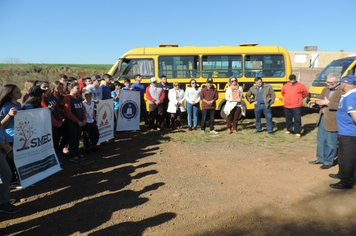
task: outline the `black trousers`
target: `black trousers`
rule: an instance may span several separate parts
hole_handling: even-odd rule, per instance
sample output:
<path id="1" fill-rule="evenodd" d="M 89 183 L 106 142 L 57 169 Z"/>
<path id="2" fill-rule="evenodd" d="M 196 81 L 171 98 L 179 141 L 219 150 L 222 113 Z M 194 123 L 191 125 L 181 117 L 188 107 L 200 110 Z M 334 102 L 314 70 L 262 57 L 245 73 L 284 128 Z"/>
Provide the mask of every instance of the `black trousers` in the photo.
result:
<path id="1" fill-rule="evenodd" d="M 142 117 L 147 124 L 148 121 L 148 117 L 147 113 L 146 104 L 144 98 L 141 98 L 140 111 L 141 115 L 140 113 L 141 119 Z"/>
<path id="2" fill-rule="evenodd" d="M 82 127 L 81 127 L 76 123 L 72 121 L 68 120 L 66 120 L 66 125 L 69 137 L 69 154 L 71 158 L 76 157 L 77 157 L 80 155 L 79 148 L 79 142 L 81 137 Z"/>
<path id="3" fill-rule="evenodd" d="M 86 124 L 83 128 L 83 141 L 84 147 L 85 149 L 89 149 L 91 147 L 96 146 L 99 139 L 99 131 L 95 120 L 93 123 L 86 123 Z"/>
<path id="4" fill-rule="evenodd" d="M 293 132 L 296 134 L 301 134 L 302 129 L 301 122 L 301 107 L 296 107 L 298 108 L 284 108 L 286 121 L 287 127 L 287 131 L 292 132 Z M 293 119 L 294 117 L 294 121 L 293 123 Z M 294 131 L 293 129 L 294 126 Z"/>
<path id="5" fill-rule="evenodd" d="M 167 127 L 170 127 L 171 118 L 171 114 L 167 112 L 169 101 L 168 99 L 164 99 L 163 104 L 163 122 L 162 120 L 163 124 Z M 168 96 L 168 91 L 166 94 L 167 98 Z"/>
<path id="6" fill-rule="evenodd" d="M 338 157 L 339 170 L 338 175 L 340 177 L 341 181 L 344 185 L 352 185 L 354 181 L 355 158 L 356 156 L 356 137 L 354 136 L 348 136 L 340 135 L 339 133 L 338 138 L 339 142 Z"/>
<path id="7" fill-rule="evenodd" d="M 206 125 L 205 126 L 206 121 L 206 117 L 209 112 L 210 120 L 210 131 L 214 130 L 214 121 L 215 109 L 202 109 L 202 115 L 201 126 L 201 130 L 205 131 Z"/>
<path id="8" fill-rule="evenodd" d="M 163 117 L 163 103 L 158 104 L 160 105 L 153 104 L 149 104 L 150 122 L 150 128 L 161 128 Z"/>
<path id="9" fill-rule="evenodd" d="M 60 127 L 56 127 L 52 126 L 52 134 L 53 144 L 55 151 L 57 155 L 61 153 L 62 153 L 63 147 L 61 150 L 60 147 L 59 143 L 60 137 Z"/>

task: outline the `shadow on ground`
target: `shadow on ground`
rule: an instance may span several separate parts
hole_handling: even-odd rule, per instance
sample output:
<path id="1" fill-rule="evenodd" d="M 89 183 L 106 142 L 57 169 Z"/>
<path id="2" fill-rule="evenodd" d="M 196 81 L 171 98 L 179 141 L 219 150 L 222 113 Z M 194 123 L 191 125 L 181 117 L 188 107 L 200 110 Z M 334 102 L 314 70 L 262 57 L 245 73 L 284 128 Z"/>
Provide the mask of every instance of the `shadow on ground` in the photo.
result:
<path id="1" fill-rule="evenodd" d="M 159 147 L 152 147 L 167 139 L 162 137 L 162 132 L 149 132 L 145 133 L 137 131 L 135 132 L 120 132 L 116 138 L 108 143 L 100 145 L 101 153 L 90 153 L 88 161 L 80 163 L 71 163 L 68 159 L 63 161 L 63 170 L 23 190 L 13 192 L 12 197 L 23 200 L 20 205 L 24 210 L 14 215 L 1 215 L 1 223 L 0 235 L 12 234 L 21 235 L 69 235 L 77 232 L 84 233 L 103 225 L 111 219 L 113 212 L 128 208 L 132 208 L 148 202 L 150 198 L 144 198 L 140 195 L 150 191 L 154 191 L 165 184 L 161 182 L 150 184 L 140 190 L 129 190 L 125 189 L 133 180 L 142 178 L 149 175 L 154 175 L 159 173 L 154 169 L 156 162 L 146 162 L 139 165 L 135 165 L 139 160 L 149 156 L 156 152 Z M 133 235 L 140 235 L 148 227 L 161 224 L 176 217 L 176 213 L 164 213 L 136 222 L 127 222 L 111 226 L 107 229 L 102 230 L 104 235 L 113 228 L 125 232 L 129 232 Z M 5 225 L 4 221 L 14 220 L 11 225 Z"/>

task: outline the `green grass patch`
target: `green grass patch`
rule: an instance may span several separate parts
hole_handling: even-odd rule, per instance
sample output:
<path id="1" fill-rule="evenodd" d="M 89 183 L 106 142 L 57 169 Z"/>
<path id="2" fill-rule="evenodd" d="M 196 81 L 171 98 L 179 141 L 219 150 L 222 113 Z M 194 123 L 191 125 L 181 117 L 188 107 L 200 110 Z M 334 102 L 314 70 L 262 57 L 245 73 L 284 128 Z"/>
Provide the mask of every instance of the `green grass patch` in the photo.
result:
<path id="1" fill-rule="evenodd" d="M 34 67 L 41 68 L 56 68 L 60 67 L 65 68 L 65 67 L 72 68 L 84 69 L 97 70 L 104 70 L 108 71 L 111 69 L 112 65 L 113 64 L 41 64 L 33 63 L 35 64 L 30 63 L 26 64 L 6 64 L 2 63 L 1 65 L 0 63 L 0 69 L 6 70 L 7 69 L 17 68 L 22 69 L 31 69 Z"/>

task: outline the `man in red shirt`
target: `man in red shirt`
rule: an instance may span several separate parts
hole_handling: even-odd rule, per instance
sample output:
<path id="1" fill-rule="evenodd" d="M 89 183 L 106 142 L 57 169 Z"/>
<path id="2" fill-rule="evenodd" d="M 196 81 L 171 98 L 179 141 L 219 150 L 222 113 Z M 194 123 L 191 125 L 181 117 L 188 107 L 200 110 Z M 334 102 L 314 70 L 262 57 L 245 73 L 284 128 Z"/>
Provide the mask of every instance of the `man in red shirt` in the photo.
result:
<path id="1" fill-rule="evenodd" d="M 289 77 L 289 83 L 286 83 L 282 88 L 281 93 L 284 98 L 284 108 L 286 120 L 287 128 L 286 134 L 290 134 L 294 132 L 296 138 L 300 138 L 302 129 L 301 122 L 301 112 L 303 100 L 305 98 L 309 95 L 306 87 L 302 83 L 297 82 L 296 77 L 293 73 Z M 294 122 L 292 121 L 294 117 Z M 294 126 L 294 131 L 292 130 Z"/>

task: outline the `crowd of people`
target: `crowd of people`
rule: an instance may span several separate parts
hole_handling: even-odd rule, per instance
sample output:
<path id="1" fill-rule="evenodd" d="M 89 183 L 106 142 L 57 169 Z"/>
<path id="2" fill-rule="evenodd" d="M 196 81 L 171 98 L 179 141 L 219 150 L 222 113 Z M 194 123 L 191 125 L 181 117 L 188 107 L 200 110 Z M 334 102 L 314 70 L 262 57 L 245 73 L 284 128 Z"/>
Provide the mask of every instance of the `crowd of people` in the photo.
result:
<path id="1" fill-rule="evenodd" d="M 10 198 L 10 188 L 19 184 L 12 152 L 14 132 L 14 117 L 19 110 L 37 109 L 43 107 L 48 107 L 51 112 L 53 144 L 59 160 L 63 160 L 67 154 L 72 162 L 79 162 L 88 158 L 79 151 L 79 143 L 82 139 L 85 152 L 100 151 L 98 146 L 99 133 L 95 118 L 96 106 L 100 101 L 109 99 L 113 100 L 115 125 L 119 118 L 120 96 L 121 90 L 136 91 L 140 92 L 141 108 L 141 117 L 148 128 L 159 130 L 164 126 L 168 127 L 172 130 L 180 130 L 182 126 L 182 113 L 187 112 L 188 131 L 197 130 L 198 120 L 198 113 L 201 103 L 201 133 L 205 135 L 207 116 L 209 116 L 209 132 L 214 135 L 218 134 L 214 127 L 215 112 L 219 95 L 212 78 L 208 78 L 205 86 L 199 87 L 195 79 L 191 79 L 185 92 L 176 81 L 171 86 L 167 82 L 167 77 L 162 75 L 158 84 L 157 78 L 152 77 L 147 88 L 141 83 L 142 77 L 138 74 L 134 76 L 135 83 L 131 84 L 130 79 L 124 79 L 123 84 L 117 81 L 113 83 L 111 75 L 105 74 L 102 78 L 98 75 L 77 80 L 62 74 L 58 80 L 51 83 L 47 81 L 26 81 L 24 97 L 17 85 L 7 84 L 0 90 L 0 118 L 1 122 L 0 141 L 0 173 L 1 177 L 0 190 L 0 212 L 15 213 L 22 209 L 12 204 L 15 200 Z M 332 166 L 335 156 L 339 157 L 339 173 L 330 175 L 330 177 L 341 179 L 339 183 L 330 185 L 330 187 L 340 189 L 353 187 L 354 158 L 356 154 L 356 148 L 354 144 L 356 140 L 356 76 L 348 76 L 339 81 L 335 75 L 331 73 L 327 80 L 327 86 L 323 91 L 319 99 L 310 102 L 308 106 L 320 106 L 319 127 L 317 141 L 317 160 L 309 164 L 322 164 L 321 169 L 327 169 Z M 293 134 L 297 138 L 301 138 L 302 127 L 301 122 L 301 115 L 303 100 L 309 95 L 305 86 L 297 80 L 293 74 L 289 76 L 289 82 L 283 86 L 281 93 L 284 98 L 284 108 L 287 127 L 286 135 Z M 262 112 L 266 119 L 267 133 L 274 136 L 271 107 L 277 98 L 271 85 L 264 83 L 261 77 L 256 77 L 254 86 L 250 88 L 246 94 L 246 100 L 254 106 L 256 133 L 263 132 L 261 122 Z M 244 94 L 236 77 L 232 76 L 228 81 L 229 86 L 224 93 L 226 102 L 223 110 L 226 115 L 228 134 L 238 134 L 237 128 L 239 118 L 245 114 Z M 147 112 L 144 94 L 149 105 Z M 22 105 L 17 101 L 23 97 Z"/>

